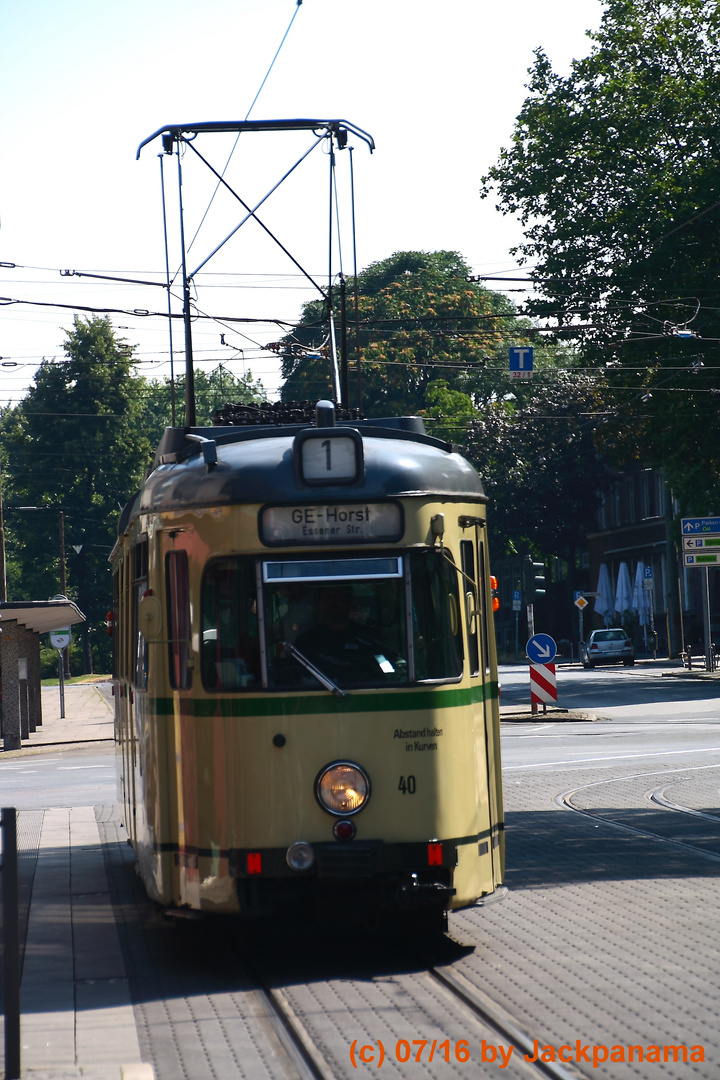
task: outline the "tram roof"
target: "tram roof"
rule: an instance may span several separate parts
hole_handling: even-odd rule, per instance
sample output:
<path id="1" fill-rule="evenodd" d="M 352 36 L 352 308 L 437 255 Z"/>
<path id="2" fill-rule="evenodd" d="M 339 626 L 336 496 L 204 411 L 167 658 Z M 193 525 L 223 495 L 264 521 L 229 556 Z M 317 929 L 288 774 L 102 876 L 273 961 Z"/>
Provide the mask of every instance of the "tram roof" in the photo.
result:
<path id="1" fill-rule="evenodd" d="M 319 487 L 298 483 L 292 452 L 294 437 L 302 432 L 319 430 L 306 423 L 293 425 L 167 429 L 155 456 L 154 469 L 136 497 L 128 503 L 121 515 L 118 531 L 121 536 L 138 513 L 242 503 L 307 503 L 363 500 L 422 495 L 486 502 L 482 481 L 472 465 L 449 444 L 426 434 L 419 418 L 393 418 L 382 420 L 339 423 L 335 429 L 354 429 L 363 437 L 364 471 L 360 482 Z M 205 456 L 207 446 L 213 445 L 212 455 Z"/>

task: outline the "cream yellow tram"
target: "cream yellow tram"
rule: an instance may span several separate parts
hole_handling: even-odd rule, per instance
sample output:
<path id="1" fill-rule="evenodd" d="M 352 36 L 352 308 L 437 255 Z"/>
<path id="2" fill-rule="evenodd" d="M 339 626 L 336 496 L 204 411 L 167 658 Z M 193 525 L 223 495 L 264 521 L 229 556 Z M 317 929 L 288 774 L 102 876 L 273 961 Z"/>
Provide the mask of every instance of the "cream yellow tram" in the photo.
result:
<path id="1" fill-rule="evenodd" d="M 113 562 L 116 733 L 125 821 L 147 892 L 159 905 L 256 917 L 289 911 L 309 917 L 330 908 L 357 917 L 369 912 L 416 914 L 440 925 L 445 911 L 470 905 L 499 886 L 503 872 L 503 822 L 499 746 L 498 691 L 482 484 L 474 469 L 448 445 L 427 435 L 417 418 L 337 422 L 333 404 L 321 402 L 309 422 L 167 430 L 145 485 L 122 513 Z"/>

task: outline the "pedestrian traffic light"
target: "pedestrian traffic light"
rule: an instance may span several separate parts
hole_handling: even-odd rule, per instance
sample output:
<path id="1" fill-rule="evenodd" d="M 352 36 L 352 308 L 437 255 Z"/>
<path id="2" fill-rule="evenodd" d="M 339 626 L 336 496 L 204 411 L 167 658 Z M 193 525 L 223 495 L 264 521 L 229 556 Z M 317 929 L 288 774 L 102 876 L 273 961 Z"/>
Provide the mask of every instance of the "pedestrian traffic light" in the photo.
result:
<path id="1" fill-rule="evenodd" d="M 542 562 L 534 562 L 530 556 L 527 556 L 523 565 L 523 584 L 525 595 L 525 602 L 528 604 L 534 603 L 536 599 L 545 595 L 546 591 L 545 567 Z"/>

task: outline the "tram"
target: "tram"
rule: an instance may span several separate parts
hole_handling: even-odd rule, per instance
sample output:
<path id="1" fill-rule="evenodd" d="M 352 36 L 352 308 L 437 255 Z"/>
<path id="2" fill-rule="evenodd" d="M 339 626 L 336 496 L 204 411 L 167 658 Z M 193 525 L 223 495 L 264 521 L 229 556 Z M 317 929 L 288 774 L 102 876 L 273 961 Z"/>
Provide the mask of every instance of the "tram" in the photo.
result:
<path id="1" fill-rule="evenodd" d="M 299 416 L 241 415 L 209 428 L 167 428 L 144 486 L 123 510 L 112 556 L 115 726 L 124 821 L 148 895 L 166 910 L 229 913 L 251 919 L 290 912 L 312 919 L 337 910 L 350 920 L 371 914 L 441 927 L 447 911 L 472 905 L 502 883 L 504 856 L 497 675 L 483 485 L 474 468 L 449 445 L 429 435 L 418 418 L 350 419 L 328 401 Z"/>

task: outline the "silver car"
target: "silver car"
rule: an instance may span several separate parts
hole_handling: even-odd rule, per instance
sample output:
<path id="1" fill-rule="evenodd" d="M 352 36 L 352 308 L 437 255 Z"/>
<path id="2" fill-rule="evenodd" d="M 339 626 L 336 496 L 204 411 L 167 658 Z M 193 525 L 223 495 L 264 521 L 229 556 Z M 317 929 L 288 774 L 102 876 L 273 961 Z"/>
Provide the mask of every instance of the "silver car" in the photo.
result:
<path id="1" fill-rule="evenodd" d="M 586 642 L 581 644 L 581 661 L 584 668 L 592 668 L 601 663 L 616 663 L 621 662 L 626 666 L 632 666 L 635 660 L 632 642 L 625 631 L 621 627 L 595 630 L 591 632 Z"/>

